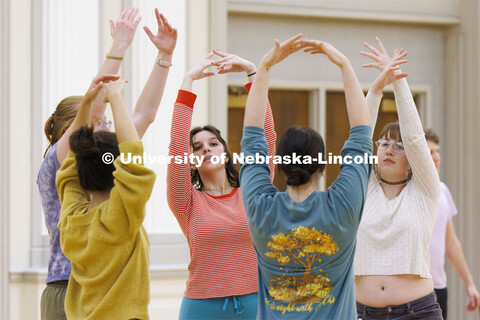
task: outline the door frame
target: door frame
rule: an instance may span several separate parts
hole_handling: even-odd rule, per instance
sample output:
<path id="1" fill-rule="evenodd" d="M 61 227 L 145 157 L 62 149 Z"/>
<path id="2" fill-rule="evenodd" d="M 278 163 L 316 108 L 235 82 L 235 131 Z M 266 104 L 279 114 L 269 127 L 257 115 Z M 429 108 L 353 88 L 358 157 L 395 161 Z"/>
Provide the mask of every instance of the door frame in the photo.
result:
<path id="1" fill-rule="evenodd" d="M 335 91 L 344 92 L 343 82 L 315 81 L 299 81 L 271 80 L 269 88 L 277 90 L 310 91 L 309 112 L 309 126 L 321 134 L 322 137 L 326 137 L 326 114 L 327 92 Z M 430 85 L 416 84 L 410 85 L 411 92 L 418 95 L 418 103 L 417 107 L 424 129 L 431 128 L 432 118 L 432 88 Z M 233 78 L 226 81 L 227 86 L 225 90 L 228 93 L 228 86 L 243 86 L 246 82 L 242 79 Z M 228 107 L 213 104 L 213 113 L 220 112 L 220 107 L 224 113 Z M 326 179 L 322 177 L 320 181 L 320 186 L 321 190 L 326 190 Z M 368 91 L 371 83 L 360 83 L 362 90 Z M 384 89 L 384 92 L 393 92 L 393 87 L 390 85 Z M 228 136 L 223 137 L 228 141 Z"/>

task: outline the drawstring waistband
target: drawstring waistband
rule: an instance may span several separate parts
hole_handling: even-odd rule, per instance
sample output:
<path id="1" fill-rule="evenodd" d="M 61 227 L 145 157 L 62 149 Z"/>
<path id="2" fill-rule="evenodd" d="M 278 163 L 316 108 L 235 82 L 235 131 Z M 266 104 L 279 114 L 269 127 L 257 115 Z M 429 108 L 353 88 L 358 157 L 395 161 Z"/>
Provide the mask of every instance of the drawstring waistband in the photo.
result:
<path id="1" fill-rule="evenodd" d="M 242 301 L 242 299 L 241 297 L 234 296 L 230 297 L 226 297 L 224 302 L 222 310 L 225 312 L 229 303 L 229 299 L 232 298 L 234 306 L 235 314 L 238 315 L 243 313 L 244 312 L 246 308 Z"/>

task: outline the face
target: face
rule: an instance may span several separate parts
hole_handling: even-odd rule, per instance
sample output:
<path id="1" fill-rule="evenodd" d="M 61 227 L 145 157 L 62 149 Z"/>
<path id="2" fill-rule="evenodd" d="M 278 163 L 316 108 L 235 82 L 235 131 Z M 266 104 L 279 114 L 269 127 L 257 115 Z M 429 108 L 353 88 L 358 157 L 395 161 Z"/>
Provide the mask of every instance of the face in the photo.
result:
<path id="1" fill-rule="evenodd" d="M 440 146 L 434 142 L 430 140 L 427 140 L 427 144 L 430 150 L 431 155 L 435 165 L 435 166 L 438 172 L 439 169 L 439 167 L 441 160 L 440 153 Z"/>
<path id="2" fill-rule="evenodd" d="M 99 132 L 101 131 L 106 132 L 110 132 L 111 124 L 112 126 L 112 122 L 111 120 L 107 120 L 105 116 L 104 119 L 99 120 L 94 129 L 94 132 Z"/>
<path id="3" fill-rule="evenodd" d="M 377 151 L 378 161 L 378 168 L 381 174 L 382 178 L 391 181 L 402 180 L 406 178 L 407 170 L 410 168 L 408 160 L 404 151 L 402 152 L 400 147 L 394 147 L 399 141 L 389 136 L 383 136 L 380 140 L 384 146 L 388 145 L 388 148 L 385 150 L 380 150 L 380 147 Z"/>
<path id="4" fill-rule="evenodd" d="M 216 135 L 209 131 L 204 131 L 199 132 L 193 136 L 192 140 L 193 144 L 192 151 L 194 156 L 199 157 L 204 156 L 203 161 L 200 167 L 197 167 L 200 173 L 203 171 L 208 171 L 221 169 L 225 169 L 225 163 L 220 162 L 214 165 L 210 160 L 212 156 L 216 156 L 220 158 L 225 151 L 223 144 L 217 139 Z M 196 165 L 198 163 L 195 157 L 194 161 Z M 229 159 L 227 159 L 223 162 L 225 162 Z"/>

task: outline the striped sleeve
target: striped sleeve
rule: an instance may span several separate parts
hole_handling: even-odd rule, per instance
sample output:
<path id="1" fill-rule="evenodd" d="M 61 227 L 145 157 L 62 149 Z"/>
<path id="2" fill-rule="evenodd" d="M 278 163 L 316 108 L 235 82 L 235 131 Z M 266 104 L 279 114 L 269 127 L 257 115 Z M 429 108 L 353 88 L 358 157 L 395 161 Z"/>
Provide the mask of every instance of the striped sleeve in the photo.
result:
<path id="1" fill-rule="evenodd" d="M 267 141 L 268 149 L 268 155 L 273 157 L 276 151 L 276 147 L 275 145 L 277 136 L 275 130 L 273 115 L 269 99 L 267 101 L 267 106 L 264 126 L 265 132 L 265 137 Z M 275 168 L 273 161 L 270 161 L 269 165 L 270 171 L 270 178 L 273 183 L 274 178 Z M 249 92 L 253 82 L 251 82 L 247 84 L 246 83 L 245 87 Z"/>
<path id="2" fill-rule="evenodd" d="M 174 107 L 172 119 L 169 152 L 169 156 L 177 156 L 184 157 L 190 154 L 190 129 L 194 103 L 197 95 L 187 91 L 180 89 Z M 170 208 L 174 214 L 180 215 L 191 211 L 192 201 L 193 187 L 191 183 L 190 167 L 189 163 L 184 163 L 178 164 L 172 159 L 168 165 L 167 172 L 167 200 Z"/>

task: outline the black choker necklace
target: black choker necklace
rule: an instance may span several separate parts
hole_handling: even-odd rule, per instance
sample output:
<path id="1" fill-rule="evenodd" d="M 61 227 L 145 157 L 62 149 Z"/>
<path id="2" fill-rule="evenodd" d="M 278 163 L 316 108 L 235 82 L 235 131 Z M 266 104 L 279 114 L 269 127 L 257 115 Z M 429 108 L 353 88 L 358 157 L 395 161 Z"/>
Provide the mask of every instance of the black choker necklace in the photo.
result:
<path id="1" fill-rule="evenodd" d="M 388 184 L 389 185 L 400 185 L 406 183 L 411 179 L 409 178 L 408 178 L 404 180 L 396 182 L 393 182 L 387 181 L 382 178 L 379 179 L 384 183 Z"/>

